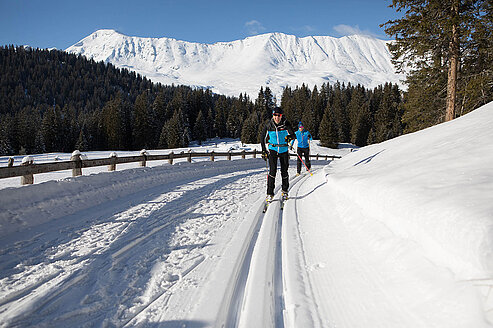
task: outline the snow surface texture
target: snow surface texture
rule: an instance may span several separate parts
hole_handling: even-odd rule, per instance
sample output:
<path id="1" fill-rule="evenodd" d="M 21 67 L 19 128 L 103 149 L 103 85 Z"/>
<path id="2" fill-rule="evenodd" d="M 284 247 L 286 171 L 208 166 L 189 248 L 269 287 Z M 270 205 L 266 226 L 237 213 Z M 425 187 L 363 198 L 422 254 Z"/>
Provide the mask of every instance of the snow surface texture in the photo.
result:
<path id="1" fill-rule="evenodd" d="M 387 46 L 388 42 L 367 36 L 356 35 L 339 38 L 324 36 L 313 36 L 301 38 L 280 33 L 270 33 L 230 42 L 219 42 L 212 44 L 194 43 L 167 38 L 147 38 L 126 36 L 113 30 L 99 30 L 70 47 L 66 51 L 109 63 L 122 68 L 127 68 L 143 75 L 155 82 L 166 84 L 181 84 L 211 89 L 215 93 L 233 96 L 246 92 L 252 100 L 256 98 L 261 87 L 268 86 L 279 100 L 284 87 L 289 86 L 293 88 L 304 83 L 311 87 L 328 82 L 332 83 L 336 82 L 358 84 L 371 88 L 386 82 L 398 83 L 402 86 L 403 75 L 396 74 Z"/>
<path id="2" fill-rule="evenodd" d="M 351 152 L 335 162 L 313 162 L 314 175 L 295 176 L 295 161 L 290 166 L 290 198 L 281 212 L 279 180 L 276 189 L 276 200 L 262 214 L 266 174 L 265 162 L 260 159 L 187 163 L 121 170 L 39 183 L 29 186 L 0 189 L 0 327 L 67 327 L 92 326 L 115 327 L 380 327 L 386 328 L 405 327 L 493 327 L 493 205 L 491 201 L 493 151 L 493 102 L 456 120 Z"/>

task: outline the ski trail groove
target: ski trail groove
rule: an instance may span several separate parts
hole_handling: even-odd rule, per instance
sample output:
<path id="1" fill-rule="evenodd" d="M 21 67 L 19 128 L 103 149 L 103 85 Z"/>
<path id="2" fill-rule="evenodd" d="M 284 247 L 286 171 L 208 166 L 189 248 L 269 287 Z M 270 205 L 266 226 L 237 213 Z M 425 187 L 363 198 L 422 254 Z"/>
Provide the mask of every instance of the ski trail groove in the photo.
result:
<path id="1" fill-rule="evenodd" d="M 249 235 L 248 241 L 244 246 L 243 255 L 237 263 L 233 279 L 230 295 L 226 295 L 223 308 L 227 309 L 223 319 L 218 320 L 218 327 L 249 327 L 255 325 L 251 320 L 257 320 L 261 317 L 261 326 L 285 327 L 284 319 L 285 305 L 284 297 L 282 251 L 283 247 L 282 238 L 282 223 L 284 210 L 280 210 L 280 185 L 275 188 L 275 199 L 269 206 L 267 211 L 263 213 L 263 201 L 258 207 L 255 220 Z M 292 189 L 303 177 L 296 177 L 289 181 Z M 265 313 L 261 314 L 254 310 L 264 303 L 263 309 Z M 259 293 L 254 290 L 260 287 L 263 291 Z M 259 256 L 258 252 L 268 252 Z M 258 294 L 262 294 L 261 300 L 258 299 Z M 262 260 L 268 259 L 266 263 Z"/>
<path id="2" fill-rule="evenodd" d="M 290 281 L 296 280 L 296 286 L 286 286 L 291 293 L 285 294 L 285 302 L 292 307 L 296 306 L 300 303 L 306 302 L 313 303 L 313 288 L 311 280 L 307 278 L 307 274 L 304 269 L 308 268 L 307 262 L 305 256 L 305 247 L 301 236 L 299 208 L 301 201 L 306 195 L 300 196 L 300 189 L 309 181 L 308 176 L 295 188 L 295 194 L 292 205 L 294 215 L 293 220 L 289 226 L 285 228 L 284 234 L 290 234 L 293 245 L 289 245 L 291 249 L 297 246 L 298 250 L 292 251 L 286 247 L 285 251 L 286 258 L 290 253 L 290 257 L 285 266 L 286 271 L 291 274 Z M 306 318 L 308 322 L 311 321 L 313 327 L 323 327 L 320 313 L 318 313 L 318 306 L 314 304 L 308 308 L 314 309 L 315 313 L 302 309 L 297 310 L 297 316 Z M 285 318 L 291 326 L 297 327 L 295 317 Z M 305 296 L 306 299 L 301 299 L 300 295 Z"/>

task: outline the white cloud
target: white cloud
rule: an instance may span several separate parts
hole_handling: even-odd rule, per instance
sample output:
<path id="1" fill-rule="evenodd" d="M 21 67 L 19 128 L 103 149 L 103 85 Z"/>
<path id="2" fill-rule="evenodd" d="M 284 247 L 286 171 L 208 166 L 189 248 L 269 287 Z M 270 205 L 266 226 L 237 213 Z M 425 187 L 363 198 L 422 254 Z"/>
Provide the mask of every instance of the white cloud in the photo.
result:
<path id="1" fill-rule="evenodd" d="M 341 36 L 354 35 L 354 34 L 361 35 L 367 35 L 375 37 L 377 37 L 376 33 L 371 32 L 368 30 L 364 30 L 360 29 L 358 25 L 353 26 L 342 24 L 340 24 L 333 27 L 333 30 Z"/>
<path id="2" fill-rule="evenodd" d="M 256 35 L 262 33 L 266 30 L 264 26 L 259 21 L 255 20 L 252 20 L 245 23 L 245 28 L 247 29 L 247 33 L 250 35 Z"/>

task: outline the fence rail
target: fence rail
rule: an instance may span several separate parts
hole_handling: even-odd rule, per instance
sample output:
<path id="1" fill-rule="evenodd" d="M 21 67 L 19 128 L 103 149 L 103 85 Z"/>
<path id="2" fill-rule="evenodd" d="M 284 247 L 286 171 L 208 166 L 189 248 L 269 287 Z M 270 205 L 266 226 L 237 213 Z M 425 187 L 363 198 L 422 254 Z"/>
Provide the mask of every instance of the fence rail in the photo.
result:
<path id="1" fill-rule="evenodd" d="M 210 157 L 210 161 L 214 161 L 216 157 L 226 157 L 229 161 L 234 156 L 240 156 L 244 159 L 248 156 L 255 158 L 262 153 L 254 149 L 253 151 L 248 151 L 234 152 L 230 151 L 226 152 L 190 152 L 173 153 L 158 155 L 150 155 L 146 152 L 142 150 L 141 155 L 134 156 L 118 157 L 114 152 L 108 158 L 94 159 L 82 159 L 80 152 L 75 151 L 69 161 L 64 161 L 35 164 L 32 159 L 26 157 L 21 165 L 14 166 L 13 161 L 9 161 L 8 167 L 0 167 L 0 179 L 21 176 L 21 184 L 32 184 L 34 181 L 34 175 L 36 174 L 67 170 L 72 169 L 72 176 L 78 176 L 82 175 L 82 169 L 85 168 L 101 166 L 108 166 L 108 171 L 115 171 L 117 164 L 140 162 L 140 166 L 145 167 L 147 161 L 168 160 L 169 164 L 173 164 L 174 159 L 187 158 L 188 163 L 192 161 L 192 158 L 203 157 Z M 326 160 L 341 158 L 340 156 L 315 154 L 317 155 L 310 155 L 310 158 Z M 290 153 L 290 157 L 297 157 L 297 155 Z"/>

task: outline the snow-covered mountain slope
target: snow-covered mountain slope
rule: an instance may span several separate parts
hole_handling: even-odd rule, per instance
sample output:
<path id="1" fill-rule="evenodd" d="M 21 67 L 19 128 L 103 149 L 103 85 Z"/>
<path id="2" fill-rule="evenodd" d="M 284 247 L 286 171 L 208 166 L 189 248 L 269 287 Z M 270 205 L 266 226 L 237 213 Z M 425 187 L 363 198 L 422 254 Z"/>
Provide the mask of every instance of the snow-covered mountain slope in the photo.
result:
<path id="1" fill-rule="evenodd" d="M 270 33 L 230 42 L 220 42 L 212 44 L 191 43 L 170 38 L 148 38 L 127 36 L 112 30 L 98 30 L 66 50 L 72 53 L 84 55 L 97 61 L 104 61 L 133 70 L 155 81 L 165 84 L 181 84 L 209 88 L 216 93 L 234 96 L 246 92 L 252 99 L 256 98 L 261 86 L 269 86 L 276 96 L 281 96 L 283 87 L 307 84 L 311 87 L 327 82 L 333 83 L 337 81 L 373 87 L 386 82 L 398 83 L 404 77 L 395 73 L 385 41 L 366 36 L 355 35 L 339 38 L 324 36 L 313 36 L 301 38 L 280 33 Z"/>

